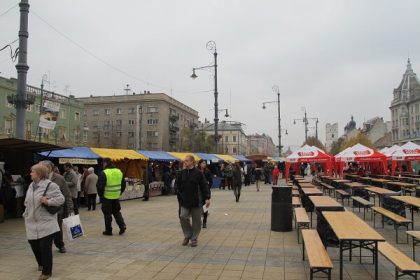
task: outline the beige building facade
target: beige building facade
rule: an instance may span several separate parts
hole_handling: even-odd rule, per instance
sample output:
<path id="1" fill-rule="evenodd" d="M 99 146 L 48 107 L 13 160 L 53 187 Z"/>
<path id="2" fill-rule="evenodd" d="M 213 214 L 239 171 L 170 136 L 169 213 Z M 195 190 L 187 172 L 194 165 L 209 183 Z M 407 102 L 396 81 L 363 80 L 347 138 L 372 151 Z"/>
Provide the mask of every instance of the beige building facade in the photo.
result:
<path id="1" fill-rule="evenodd" d="M 218 151 L 215 153 L 219 153 L 231 155 L 245 155 L 247 152 L 247 137 L 243 129 L 243 124 L 239 122 L 231 121 L 221 121 L 218 125 L 218 136 L 219 134 Z M 197 128 L 204 130 L 206 134 L 214 136 L 214 123 L 201 123 Z"/>
<path id="2" fill-rule="evenodd" d="M 92 96 L 78 99 L 85 103 L 84 115 L 85 119 L 84 125 L 88 130 L 88 142 L 90 146 L 95 147 L 135 149 L 140 149 L 154 151 L 177 151 L 179 142 L 179 133 L 182 128 L 198 123 L 198 112 L 175 99 L 163 93 L 155 93 L 146 92 L 139 94 L 104 96 Z"/>
<path id="3" fill-rule="evenodd" d="M 254 134 L 248 136 L 248 153 L 246 154 L 260 154 L 268 156 L 274 156 L 278 155 L 276 146 L 275 145 L 271 137 L 265 134 Z"/>

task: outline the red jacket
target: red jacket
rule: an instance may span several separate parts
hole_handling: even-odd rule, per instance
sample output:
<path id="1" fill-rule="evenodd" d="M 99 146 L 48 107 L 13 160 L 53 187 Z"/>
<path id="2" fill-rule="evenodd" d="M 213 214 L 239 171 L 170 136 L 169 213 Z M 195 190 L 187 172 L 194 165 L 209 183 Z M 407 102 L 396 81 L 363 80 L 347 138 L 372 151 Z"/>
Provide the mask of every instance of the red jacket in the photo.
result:
<path id="1" fill-rule="evenodd" d="M 274 168 L 272 172 L 272 176 L 274 177 L 278 177 L 280 173 L 280 170 L 278 168 Z"/>

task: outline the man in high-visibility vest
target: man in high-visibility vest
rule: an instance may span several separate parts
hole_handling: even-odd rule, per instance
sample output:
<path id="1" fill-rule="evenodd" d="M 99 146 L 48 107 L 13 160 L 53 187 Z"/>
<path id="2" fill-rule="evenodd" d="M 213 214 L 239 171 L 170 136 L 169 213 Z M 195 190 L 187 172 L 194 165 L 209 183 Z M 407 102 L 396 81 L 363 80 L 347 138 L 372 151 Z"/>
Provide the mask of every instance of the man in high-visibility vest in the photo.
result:
<path id="1" fill-rule="evenodd" d="M 120 229 L 119 234 L 122 235 L 126 230 L 126 225 L 120 211 L 121 209 L 119 199 L 121 195 L 124 191 L 126 186 L 124 177 L 122 171 L 114 166 L 113 166 L 110 158 L 103 158 L 103 166 L 104 170 L 100 173 L 97 185 L 98 193 L 101 199 L 102 207 L 101 206 L 104 217 L 105 223 L 105 231 L 103 231 L 103 235 L 112 235 L 112 215 L 114 216 L 115 220 L 118 225 Z"/>

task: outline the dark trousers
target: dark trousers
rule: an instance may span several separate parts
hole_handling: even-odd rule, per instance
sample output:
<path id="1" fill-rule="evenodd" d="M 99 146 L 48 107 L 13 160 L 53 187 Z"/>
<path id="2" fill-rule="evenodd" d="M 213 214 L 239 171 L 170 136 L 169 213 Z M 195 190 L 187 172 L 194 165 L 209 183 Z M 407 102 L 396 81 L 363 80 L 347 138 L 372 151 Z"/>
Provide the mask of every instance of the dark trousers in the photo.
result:
<path id="1" fill-rule="evenodd" d="M 49 235 L 40 239 L 32 240 L 28 240 L 29 243 L 36 258 L 38 265 L 43 267 L 42 272 L 43 275 L 51 275 L 53 262 L 52 252 L 53 234 Z"/>
<path id="2" fill-rule="evenodd" d="M 88 194 L 87 200 L 87 204 L 88 210 L 95 210 L 96 208 L 96 200 L 97 194 Z"/>
<path id="3" fill-rule="evenodd" d="M 109 199 L 103 198 L 102 201 L 102 211 L 104 216 L 105 226 L 105 230 L 108 232 L 112 232 L 112 216 L 114 216 L 114 218 L 120 229 L 125 228 L 126 228 L 126 226 L 124 220 L 120 211 L 121 210 L 120 201 L 117 199 Z"/>
<path id="4" fill-rule="evenodd" d="M 232 177 L 227 177 L 226 180 L 228 189 L 231 190 L 232 188 Z"/>
<path id="5" fill-rule="evenodd" d="M 208 213 L 208 211 L 204 212 L 203 213 L 203 225 L 206 225 L 207 221 Z"/>
<path id="6" fill-rule="evenodd" d="M 79 214 L 78 199 L 76 198 L 72 198 L 73 204 L 74 214 L 77 215 Z"/>
<path id="7" fill-rule="evenodd" d="M 64 247 L 65 245 L 63 239 L 63 232 L 62 228 L 63 220 L 63 214 L 57 214 L 57 218 L 60 230 L 60 231 L 57 232 L 53 234 L 54 245 L 59 249 Z"/>
<path id="8" fill-rule="evenodd" d="M 149 184 L 146 184 L 145 187 L 143 197 L 145 199 L 149 199 Z"/>

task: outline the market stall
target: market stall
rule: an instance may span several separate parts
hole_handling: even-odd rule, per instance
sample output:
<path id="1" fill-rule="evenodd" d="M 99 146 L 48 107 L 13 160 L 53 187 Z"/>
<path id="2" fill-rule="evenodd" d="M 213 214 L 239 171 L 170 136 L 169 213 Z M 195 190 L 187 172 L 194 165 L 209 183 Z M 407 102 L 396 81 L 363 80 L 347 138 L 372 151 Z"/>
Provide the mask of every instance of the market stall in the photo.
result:
<path id="1" fill-rule="evenodd" d="M 68 162 L 72 164 L 93 165 L 97 165 L 99 160 L 100 156 L 93 152 L 92 152 L 90 148 L 84 147 L 75 147 L 71 148 L 44 152 L 39 153 L 39 155 L 45 158 L 52 160 L 57 164 L 64 164 Z"/>
<path id="2" fill-rule="evenodd" d="M 286 158 L 285 177 L 287 181 L 288 179 L 291 167 L 295 174 L 299 174 L 299 169 L 301 164 L 306 163 L 313 164 L 318 163 L 322 165 L 324 170 L 326 170 L 328 175 L 331 176 L 332 174 L 333 157 L 325 152 L 314 146 L 305 145 L 290 155 Z"/>
<path id="3" fill-rule="evenodd" d="M 181 161 L 183 161 L 187 155 L 192 155 L 194 157 L 195 161 L 196 161 L 200 160 L 200 156 L 199 158 L 196 154 L 189 152 L 169 152 L 169 154 Z"/>
<path id="4" fill-rule="evenodd" d="M 399 166 L 400 173 L 402 170 L 402 162 L 406 162 L 407 166 L 407 170 L 411 172 L 412 168 L 411 165 L 412 161 L 419 161 L 420 159 L 420 146 L 412 142 L 408 142 L 402 146 L 391 154 L 392 163 L 391 168 L 391 176 L 394 176 L 395 171 L 397 166 L 398 168 Z"/>

